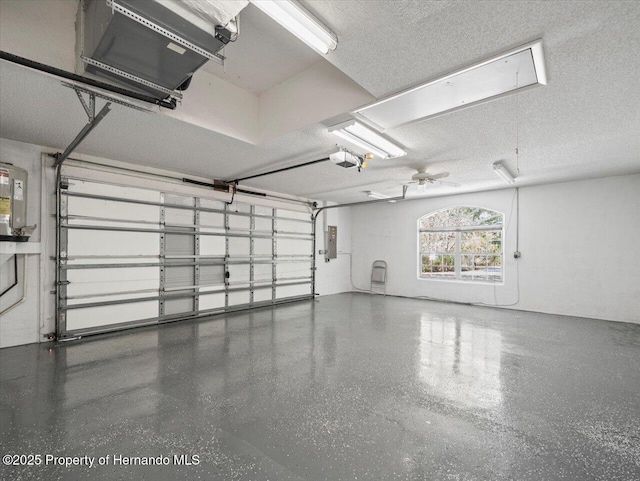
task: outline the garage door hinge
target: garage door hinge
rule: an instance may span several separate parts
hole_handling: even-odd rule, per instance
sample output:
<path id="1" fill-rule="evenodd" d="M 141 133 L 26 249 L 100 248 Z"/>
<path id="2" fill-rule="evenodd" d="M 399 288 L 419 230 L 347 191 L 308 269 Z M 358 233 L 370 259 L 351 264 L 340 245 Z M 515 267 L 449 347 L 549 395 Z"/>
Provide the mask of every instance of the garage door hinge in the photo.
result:
<path id="1" fill-rule="evenodd" d="M 70 281 L 66 280 L 68 281 L 60 281 L 56 284 L 60 286 L 66 285 L 65 286 L 70 284 Z"/>

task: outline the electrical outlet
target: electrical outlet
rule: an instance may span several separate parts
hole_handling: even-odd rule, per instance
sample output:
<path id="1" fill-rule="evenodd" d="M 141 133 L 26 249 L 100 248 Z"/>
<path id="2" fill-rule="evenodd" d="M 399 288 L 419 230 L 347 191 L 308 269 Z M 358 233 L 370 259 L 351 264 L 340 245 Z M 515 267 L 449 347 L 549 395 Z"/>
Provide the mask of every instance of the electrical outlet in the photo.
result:
<path id="1" fill-rule="evenodd" d="M 515 251 L 514 254 L 514 258 L 518 259 L 519 258 L 521 257 L 521 252 L 519 251 Z"/>

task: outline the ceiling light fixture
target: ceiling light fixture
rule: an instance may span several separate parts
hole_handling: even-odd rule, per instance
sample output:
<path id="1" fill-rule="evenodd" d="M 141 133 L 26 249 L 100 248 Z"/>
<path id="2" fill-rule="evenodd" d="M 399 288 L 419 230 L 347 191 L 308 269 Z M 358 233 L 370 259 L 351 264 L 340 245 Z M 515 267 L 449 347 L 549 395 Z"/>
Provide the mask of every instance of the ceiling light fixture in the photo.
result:
<path id="1" fill-rule="evenodd" d="M 488 99 L 495 99 L 523 89 L 546 84 L 547 80 L 541 39 L 522 46 L 432 81 L 419 85 L 356 110 L 354 115 L 383 130 L 390 129 L 420 121 L 473 105 Z"/>
<path id="2" fill-rule="evenodd" d="M 501 162 L 496 162 L 493 164 L 493 168 L 496 174 L 504 181 L 509 184 L 515 184 L 515 179 L 513 176 L 506 168 Z"/>
<path id="3" fill-rule="evenodd" d="M 366 191 L 367 196 L 371 198 L 376 199 L 383 200 L 392 198 L 392 196 L 386 195 L 371 191 Z M 391 203 L 395 203 L 397 201 L 393 200 L 388 201 Z"/>
<path id="4" fill-rule="evenodd" d="M 321 54 L 326 54 L 337 47 L 338 40 L 335 34 L 330 30 L 295 0 L 250 0 L 253 4 L 301 40 Z"/>
<path id="5" fill-rule="evenodd" d="M 399 157 L 408 154 L 405 150 L 387 139 L 377 132 L 352 119 L 352 120 L 338 124 L 329 128 L 329 132 L 334 134 L 349 142 L 382 159 Z"/>

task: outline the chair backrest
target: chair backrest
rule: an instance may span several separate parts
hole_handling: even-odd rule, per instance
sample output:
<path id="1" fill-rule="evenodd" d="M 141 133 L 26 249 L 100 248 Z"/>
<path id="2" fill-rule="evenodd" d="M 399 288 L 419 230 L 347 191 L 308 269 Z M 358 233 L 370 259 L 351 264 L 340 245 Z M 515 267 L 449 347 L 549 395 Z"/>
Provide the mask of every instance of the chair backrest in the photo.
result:
<path id="1" fill-rule="evenodd" d="M 377 283 L 386 284 L 386 273 L 387 265 L 385 261 L 381 260 L 377 260 L 373 262 L 372 268 L 371 281 L 373 283 Z"/>

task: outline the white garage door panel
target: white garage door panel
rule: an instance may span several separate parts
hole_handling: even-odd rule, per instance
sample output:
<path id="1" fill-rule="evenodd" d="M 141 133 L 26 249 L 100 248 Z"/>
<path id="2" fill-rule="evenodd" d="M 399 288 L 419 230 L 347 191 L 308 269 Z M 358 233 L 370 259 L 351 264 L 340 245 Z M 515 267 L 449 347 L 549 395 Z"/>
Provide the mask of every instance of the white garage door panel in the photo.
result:
<path id="1" fill-rule="evenodd" d="M 165 208 L 165 224 L 169 227 L 173 225 L 180 226 L 195 226 L 195 212 L 192 210 L 169 208 Z"/>
<path id="2" fill-rule="evenodd" d="M 312 240 L 310 239 L 307 240 L 299 239 L 279 238 L 277 243 L 278 251 L 278 255 L 310 255 L 312 247 Z"/>
<path id="3" fill-rule="evenodd" d="M 249 304 L 250 300 L 250 294 L 247 290 L 242 292 L 230 292 L 228 298 L 229 306 L 234 306 L 246 304 Z"/>
<path id="4" fill-rule="evenodd" d="M 281 209 L 277 210 L 277 217 L 287 219 L 285 218 L 301 220 L 306 222 L 310 221 L 310 217 L 311 213 L 309 212 L 296 211 Z"/>
<path id="5" fill-rule="evenodd" d="M 207 286 L 219 286 L 224 284 L 224 265 L 200 265 L 200 285 Z"/>
<path id="6" fill-rule="evenodd" d="M 98 303 L 106 301 L 117 301 L 137 299 L 145 299 L 151 297 L 157 296 L 159 292 L 148 292 L 146 293 L 126 294 L 103 295 L 88 297 L 84 297 L 80 299 L 67 299 L 67 306 L 74 306 L 86 304 L 91 303 Z"/>
<path id="7" fill-rule="evenodd" d="M 213 309 L 221 308 L 225 307 L 225 293 L 216 293 L 212 294 L 200 295 L 199 302 L 199 309 L 202 311 Z"/>
<path id="8" fill-rule="evenodd" d="M 257 238 L 254 241 L 254 254 L 262 256 L 271 256 L 272 252 L 273 244 L 271 239 Z"/>
<path id="9" fill-rule="evenodd" d="M 255 221 L 255 230 L 258 231 L 262 231 L 271 232 L 272 228 L 272 224 L 273 220 L 272 219 L 256 217 L 254 223 Z"/>
<path id="10" fill-rule="evenodd" d="M 225 256 L 225 237 L 221 236 L 203 235 L 200 238 L 200 255 L 205 256 Z M 202 232 L 209 232 L 220 233 L 225 231 L 222 229 L 210 229 L 202 228 Z"/>
<path id="11" fill-rule="evenodd" d="M 116 185 L 112 184 L 86 181 L 75 179 L 69 179 L 69 191 L 94 195 L 113 197 L 151 202 L 160 202 L 160 192 L 132 187 Z"/>
<path id="12" fill-rule="evenodd" d="M 179 298 L 177 299 L 169 299 L 165 300 L 164 307 L 164 315 L 169 316 L 180 314 L 191 315 L 195 309 L 194 298 Z"/>
<path id="13" fill-rule="evenodd" d="M 311 223 L 306 223 L 288 220 L 284 220 L 279 218 L 277 221 L 277 230 L 280 231 L 292 232 L 296 233 L 307 234 L 311 233 Z"/>
<path id="14" fill-rule="evenodd" d="M 296 296 L 309 295 L 310 293 L 310 285 L 307 284 L 303 285 L 281 286 L 276 288 L 276 298 L 279 299 Z"/>
<path id="15" fill-rule="evenodd" d="M 249 214 L 251 210 L 251 206 L 248 204 L 241 202 L 235 202 L 234 204 L 230 205 L 227 206 L 227 209 L 230 216 L 233 216 L 234 213 Z"/>
<path id="16" fill-rule="evenodd" d="M 158 316 L 158 305 L 157 301 L 145 301 L 147 302 L 130 303 L 88 308 L 72 309 L 67 311 L 67 330 L 71 331 L 99 327 L 103 326 L 108 327 L 116 324 L 138 320 L 154 318 Z"/>
<path id="17" fill-rule="evenodd" d="M 67 279 L 70 283 L 67 288 L 67 296 L 92 295 L 98 295 L 108 293 L 133 291 L 147 289 L 158 289 L 160 276 L 158 267 L 148 267 L 140 268 L 137 267 L 133 268 L 112 268 L 90 269 L 70 269 L 67 273 Z M 147 297 L 155 294 L 146 293 Z"/>
<path id="18" fill-rule="evenodd" d="M 229 278 L 229 282 L 236 284 L 250 281 L 250 265 L 228 265 Z"/>
<path id="19" fill-rule="evenodd" d="M 231 230 L 235 229 L 243 231 L 248 231 L 250 227 L 250 218 L 246 216 L 233 215 L 229 215 L 229 226 Z"/>
<path id="20" fill-rule="evenodd" d="M 237 237 L 229 237 L 229 256 L 247 257 L 250 253 L 250 242 L 249 238 Z"/>
<path id="21" fill-rule="evenodd" d="M 170 289 L 180 287 L 190 287 L 194 285 L 194 274 L 195 266 L 171 266 L 167 265 L 165 268 L 165 288 Z"/>
<path id="22" fill-rule="evenodd" d="M 204 198 L 200 198 L 200 206 L 203 208 L 211 209 L 224 210 L 225 206 L 226 206 L 226 202 L 223 201 Z"/>
<path id="23" fill-rule="evenodd" d="M 170 256 L 189 255 L 193 255 L 195 246 L 194 237 L 190 235 L 167 233 L 165 236 L 165 255 Z"/>
<path id="24" fill-rule="evenodd" d="M 261 215 L 272 216 L 273 212 L 273 209 L 265 206 L 256 205 L 255 207 L 254 205 L 254 213 L 257 215 Z"/>
<path id="25" fill-rule="evenodd" d="M 140 204 L 125 204 L 118 202 L 79 197 L 69 197 L 68 202 L 68 214 L 74 215 L 112 219 L 139 221 L 151 221 L 155 223 L 159 222 L 160 216 L 160 207 Z"/>
<path id="26" fill-rule="evenodd" d="M 254 267 L 254 276 L 255 280 L 261 281 L 265 281 L 269 280 L 270 282 L 272 275 L 272 264 L 256 264 Z"/>
<path id="27" fill-rule="evenodd" d="M 159 255 L 159 237 L 157 233 L 123 232 L 118 232 L 70 229 L 68 233 L 68 247 L 69 256 L 78 255 L 122 256 L 139 255 Z"/>
<path id="28" fill-rule="evenodd" d="M 142 256 L 136 256 L 133 258 L 125 256 L 122 257 L 112 256 L 108 258 L 108 263 L 126 264 L 134 262 L 137 264 L 157 264 L 159 260 L 158 254 L 141 257 Z M 105 264 L 105 258 L 103 257 L 90 258 L 82 257 L 68 258 L 67 264 L 72 266 L 79 264 L 89 265 L 92 264 Z"/>
<path id="29" fill-rule="evenodd" d="M 272 300 L 272 291 L 271 286 L 263 288 L 259 288 L 254 291 L 254 302 L 262 302 Z"/>
<path id="30" fill-rule="evenodd" d="M 195 206 L 195 198 L 192 196 L 186 196 L 178 194 L 164 193 L 164 203 L 168 205 L 168 206 L 173 205 L 179 205 L 188 206 L 192 207 Z"/>
<path id="31" fill-rule="evenodd" d="M 115 232 L 126 232 L 131 229 L 140 229 L 157 230 L 160 226 L 159 221 L 152 224 L 148 224 L 138 225 L 142 223 L 137 220 L 124 220 L 126 221 L 100 219 L 70 218 L 68 222 L 68 226 L 96 226 L 101 228 L 95 230 L 104 230 L 103 228 L 111 229 Z M 119 231 L 116 229 L 122 229 Z"/>
<path id="32" fill-rule="evenodd" d="M 310 277 L 311 273 L 311 262 L 296 262 L 294 263 L 281 263 L 276 266 L 276 275 L 278 279 L 296 277 Z"/>
<path id="33" fill-rule="evenodd" d="M 210 227 L 219 227 L 224 229 L 224 214 L 218 213 L 204 212 L 200 212 L 200 225 Z"/>

